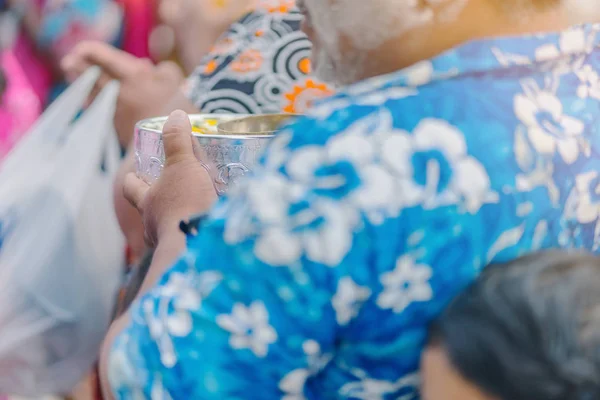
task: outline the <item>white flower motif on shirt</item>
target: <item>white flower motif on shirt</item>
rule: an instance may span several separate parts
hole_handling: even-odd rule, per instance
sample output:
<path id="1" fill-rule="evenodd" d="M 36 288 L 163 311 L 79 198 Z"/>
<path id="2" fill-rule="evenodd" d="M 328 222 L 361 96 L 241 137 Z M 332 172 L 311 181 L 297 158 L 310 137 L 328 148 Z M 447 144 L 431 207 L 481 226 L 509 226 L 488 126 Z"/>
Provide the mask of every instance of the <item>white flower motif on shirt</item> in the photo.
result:
<path id="1" fill-rule="evenodd" d="M 310 374 L 307 369 L 296 369 L 287 374 L 279 383 L 279 389 L 285 394 L 282 396 L 282 400 L 305 400 L 304 391 L 305 384 Z"/>
<path id="2" fill-rule="evenodd" d="M 307 190 L 307 185 L 292 180 L 280 173 L 268 170 L 261 175 L 260 180 L 249 180 L 245 188 L 245 207 L 230 207 L 225 229 L 224 240 L 230 244 L 237 244 L 250 237 L 254 237 L 254 253 L 257 258 L 270 265 L 278 267 L 291 265 L 303 256 L 312 261 L 335 267 L 340 263 L 350 249 L 354 228 L 360 219 L 356 209 L 348 205 L 339 204 L 331 199 L 317 198 L 309 205 L 302 200 Z"/>
<path id="3" fill-rule="evenodd" d="M 557 150 L 565 162 L 571 164 L 578 158 L 580 152 L 579 145 L 585 126 L 583 122 L 573 117 L 564 114 L 562 103 L 555 95 L 547 91 L 540 91 L 529 95 L 517 94 L 514 101 L 514 110 L 517 117 L 526 127 L 530 141 L 538 152 L 551 155 Z"/>
<path id="4" fill-rule="evenodd" d="M 391 116 L 388 112 L 361 119 L 343 132 L 331 138 L 325 146 L 303 146 L 292 153 L 284 167 L 289 177 L 277 171 L 264 171 L 260 181 L 254 181 L 245 188 L 249 210 L 232 211 L 234 215 L 227 224 L 225 237 L 228 243 L 238 243 L 253 232 L 247 226 L 259 224 L 261 228 L 255 230 L 258 236 L 255 241 L 255 253 L 258 258 L 272 266 L 285 266 L 295 262 L 304 255 L 310 260 L 334 267 L 342 261 L 350 249 L 355 228 L 360 222 L 362 212 L 375 223 L 383 220 L 383 214 L 397 214 L 401 208 L 398 180 L 376 159 L 375 142 L 369 138 L 368 132 L 382 129 L 391 124 Z M 302 204 L 307 195 L 313 196 L 310 204 Z M 317 173 L 330 168 L 328 173 Z"/>
<path id="5" fill-rule="evenodd" d="M 444 121 L 436 119 L 423 119 L 411 134 L 405 131 L 393 130 L 382 139 L 381 156 L 388 168 L 401 178 L 401 193 L 406 206 L 422 205 L 427 208 L 433 208 L 440 205 L 457 204 L 462 200 L 469 212 L 477 212 L 483 203 L 495 201 L 496 196 L 491 190 L 488 174 L 480 162 L 468 154 L 465 140 L 460 130 Z"/>
<path id="6" fill-rule="evenodd" d="M 412 400 L 417 398 L 417 391 L 419 384 L 419 376 L 416 374 L 410 374 L 396 381 L 387 381 L 375 379 L 367 377 L 363 379 L 345 384 L 339 391 L 339 396 L 343 398 L 348 398 L 364 400 L 384 400 L 404 389 L 407 393 L 396 398 L 399 400 Z"/>
<path id="7" fill-rule="evenodd" d="M 433 292 L 429 282 L 432 275 L 432 270 L 430 266 L 422 264 L 417 264 L 411 255 L 404 255 L 397 260 L 395 269 L 382 275 L 380 279 L 384 289 L 377 299 L 377 305 L 383 309 L 391 309 L 396 313 L 401 313 L 413 302 L 418 301 L 422 302 L 430 300 L 433 296 Z"/>
<path id="8" fill-rule="evenodd" d="M 149 298 L 142 301 L 141 306 L 142 317 L 146 323 L 151 337 L 156 341 L 160 354 L 161 360 L 165 366 L 172 367 L 178 362 L 172 338 L 180 338 L 185 337 L 191 333 L 193 328 L 193 319 L 192 314 L 200 309 L 203 299 L 210 295 L 222 280 L 221 272 L 211 271 L 206 271 L 201 273 L 189 272 L 184 273 L 178 272 L 170 273 L 167 282 L 161 287 L 156 288 L 158 299 Z"/>
<path id="9" fill-rule="evenodd" d="M 363 303 L 371 296 L 371 290 L 367 287 L 359 286 L 349 277 L 344 277 L 340 279 L 336 293 L 332 299 L 332 303 L 333 307 L 336 312 L 336 318 L 339 325 L 347 325 L 351 320 L 357 316 Z"/>
<path id="10" fill-rule="evenodd" d="M 231 314 L 222 314 L 217 317 L 216 321 L 219 326 L 231 333 L 229 342 L 231 347 L 235 349 L 249 349 L 258 357 L 262 358 L 267 355 L 269 346 L 277 341 L 277 331 L 269 324 L 269 314 L 263 302 L 259 301 L 254 301 L 249 307 L 237 302 L 233 307 Z"/>
<path id="11" fill-rule="evenodd" d="M 139 378 L 136 367 L 132 362 L 132 358 L 126 353 L 126 349 L 131 348 L 130 345 L 131 338 L 128 333 L 123 333 L 119 339 L 118 345 L 110 353 L 108 360 L 108 380 L 111 386 L 115 391 L 125 387 L 130 393 L 131 398 L 136 399 L 144 399 L 144 394 L 143 389 L 139 387 Z"/>
<path id="12" fill-rule="evenodd" d="M 506 67 L 516 65 L 531 65 L 532 61 L 529 57 L 525 55 L 506 52 L 497 47 L 492 47 L 491 51 L 494 55 L 496 59 L 501 65 Z"/>
<path id="13" fill-rule="evenodd" d="M 558 48 L 555 44 L 549 43 L 538 47 L 535 52 L 535 59 L 538 61 L 544 61 L 555 60 L 562 55 L 574 54 L 586 52 L 587 44 L 587 40 L 585 32 L 582 28 L 575 28 L 564 31 L 560 36 L 558 46 Z"/>
<path id="14" fill-rule="evenodd" d="M 192 331 L 192 318 L 191 313 L 200 309 L 203 298 L 207 297 L 222 280 L 222 276 L 219 272 L 213 271 L 207 271 L 199 274 L 174 272 L 170 274 L 168 280 L 162 287 L 158 288 L 161 298 L 161 304 L 171 303 L 175 311 L 169 313 L 165 313 L 160 320 L 152 319 L 148 321 L 149 328 L 154 331 L 154 336 L 159 336 L 164 333 L 164 330 L 174 337 L 185 337 Z"/>
<path id="15" fill-rule="evenodd" d="M 575 187 L 571 195 L 568 200 L 566 209 L 574 211 L 574 215 L 579 223 L 586 224 L 597 222 L 600 217 L 600 173 L 596 171 L 589 171 L 578 175 L 575 179 Z"/>
<path id="16" fill-rule="evenodd" d="M 147 398 L 144 393 L 145 387 L 141 387 L 141 382 L 144 382 L 146 371 L 140 372 L 139 367 L 133 363 L 143 357 L 139 352 L 138 346 L 130 346 L 128 342 L 133 339 L 126 333 L 123 333 L 115 347 L 111 352 L 108 358 L 108 379 L 112 388 L 117 392 L 125 388 L 128 392 L 128 398 L 135 400 L 142 400 Z M 158 399 L 171 400 L 172 396 L 164 386 L 162 381 L 162 377 L 157 373 L 151 379 L 151 399 Z M 130 355 L 126 351 L 133 348 L 136 353 Z"/>
<path id="17" fill-rule="evenodd" d="M 322 354 L 319 343 L 310 339 L 304 342 L 302 347 L 307 360 L 307 368 L 300 368 L 293 370 L 284 376 L 279 383 L 279 388 L 284 394 L 281 400 L 305 400 L 304 389 L 309 377 L 314 375 L 321 371 L 329 362 L 333 357 L 328 354 Z"/>
<path id="18" fill-rule="evenodd" d="M 575 71 L 575 75 L 580 79 L 580 84 L 577 89 L 577 95 L 581 98 L 587 98 L 600 99 L 600 77 L 598 73 L 592 66 L 588 64 L 580 68 Z"/>
<path id="19" fill-rule="evenodd" d="M 309 208 L 286 217 L 287 225 L 276 225 L 264 228 L 255 242 L 255 255 L 267 264 L 274 266 L 288 266 L 297 261 L 304 255 L 310 260 L 332 267 L 338 266 L 349 251 L 351 247 L 354 228 L 358 222 L 359 216 L 353 208 L 329 201 L 321 201 L 315 200 Z"/>
<path id="20" fill-rule="evenodd" d="M 532 62 L 545 63 L 551 68 L 555 75 L 561 75 L 573 70 L 575 66 L 579 66 L 583 60 L 583 57 L 572 59 L 563 56 L 568 55 L 584 55 L 586 51 L 590 50 L 593 37 L 587 36 L 584 30 L 580 28 L 573 28 L 561 33 L 558 44 L 552 43 L 547 43 L 542 45 L 535 50 L 534 54 L 519 54 L 507 52 L 497 47 L 492 47 L 492 52 L 500 64 L 504 66 L 523 65 L 531 65 Z"/>
<path id="21" fill-rule="evenodd" d="M 349 190 L 341 196 L 338 202 L 347 204 L 371 218 L 373 223 L 378 223 L 383 219 L 380 214 L 397 215 L 402 206 L 402 197 L 400 193 L 399 181 L 379 160 L 379 150 L 376 136 L 389 132 L 393 124 L 393 117 L 389 111 L 381 111 L 372 114 L 357 121 L 340 133 L 334 136 L 323 146 L 306 146 L 294 152 L 286 166 L 286 170 L 294 181 L 316 190 L 343 191 L 345 187 Z M 344 163 L 352 167 L 350 172 L 347 168 L 346 173 L 318 175 L 317 171 L 326 167 L 338 165 L 333 170 L 339 170 L 339 165 Z M 348 181 L 356 178 L 358 182 Z M 356 187 L 349 187 L 356 183 Z"/>
<path id="22" fill-rule="evenodd" d="M 433 78 L 434 70 L 432 62 L 428 60 L 425 60 L 412 65 L 400 71 L 400 73 L 404 75 L 409 86 L 416 87 L 424 85 L 430 82 Z"/>

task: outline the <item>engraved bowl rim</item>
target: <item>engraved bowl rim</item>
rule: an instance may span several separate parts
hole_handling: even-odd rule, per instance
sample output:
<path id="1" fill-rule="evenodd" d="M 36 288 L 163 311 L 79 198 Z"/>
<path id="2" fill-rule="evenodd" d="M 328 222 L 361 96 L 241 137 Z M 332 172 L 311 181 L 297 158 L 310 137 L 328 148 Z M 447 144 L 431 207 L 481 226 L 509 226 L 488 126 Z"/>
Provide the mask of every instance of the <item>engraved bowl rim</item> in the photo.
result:
<path id="1" fill-rule="evenodd" d="M 268 139 L 275 137 L 275 134 L 238 135 L 232 134 L 203 134 L 192 132 L 193 135 L 198 138 L 229 140 L 245 140 Z M 141 132 L 148 132 L 162 135 L 162 130 L 154 128 L 148 127 L 149 124 L 155 123 L 166 122 L 168 118 L 167 116 L 161 116 L 159 117 L 154 117 L 141 120 L 136 123 L 135 128 L 136 133 Z M 197 114 L 189 114 L 190 119 L 193 121 L 194 117 L 213 118 L 217 119 L 224 116 L 228 117 L 235 117 L 231 120 L 235 120 L 251 116 L 251 114 L 205 114 L 199 113 Z"/>

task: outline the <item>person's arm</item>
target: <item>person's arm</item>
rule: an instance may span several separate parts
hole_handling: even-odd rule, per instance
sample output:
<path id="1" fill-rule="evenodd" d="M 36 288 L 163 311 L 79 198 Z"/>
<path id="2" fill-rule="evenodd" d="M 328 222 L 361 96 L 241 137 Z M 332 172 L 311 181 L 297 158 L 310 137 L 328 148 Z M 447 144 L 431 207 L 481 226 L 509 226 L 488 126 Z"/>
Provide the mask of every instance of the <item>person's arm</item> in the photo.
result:
<path id="1" fill-rule="evenodd" d="M 250 180 L 241 193 L 218 205 L 175 267 L 170 267 L 183 247 L 183 235 L 175 231 L 177 218 L 160 231 L 157 249 L 149 274 L 136 302 L 129 311 L 111 327 L 102 352 L 101 369 L 105 392 L 110 393 L 109 381 L 118 398 L 129 398 L 137 395 L 161 397 L 164 392 L 170 392 L 172 398 L 230 398 L 254 385 L 264 386 L 265 397 L 288 390 L 293 393 L 306 377 L 309 368 L 318 368 L 333 350 L 335 338 L 336 312 L 331 302 L 342 268 L 333 268 L 343 260 L 352 231 L 327 230 L 316 232 L 314 238 L 305 242 L 292 231 L 294 217 L 287 215 L 286 209 L 276 206 L 287 197 L 273 185 L 274 171 L 266 172 Z M 261 210 L 255 208 L 262 196 L 271 212 L 284 212 L 277 218 L 263 216 Z M 239 379 L 230 381 L 224 376 L 230 374 L 220 363 L 228 359 L 239 373 Z M 127 197 L 140 207 L 146 197 L 131 190 Z M 154 185 L 147 190 L 156 190 L 152 196 L 168 196 L 169 191 Z M 270 372 L 267 360 L 274 356 L 281 368 Z M 203 383 L 214 371 L 215 388 L 205 387 Z M 362 263 L 367 253 L 360 251 L 353 254 L 356 264 Z M 336 218 L 346 218 L 342 209 L 331 210 Z M 281 176 L 284 187 L 292 183 L 292 178 Z M 286 340 L 288 335 L 298 335 L 295 343 Z M 246 328 L 235 325 L 243 321 L 249 324 Z M 285 145 L 285 135 L 281 135 L 279 145 Z M 302 228 L 308 233 L 313 228 L 308 224 Z M 272 196 L 273 204 L 269 204 L 265 195 Z M 202 362 L 198 362 L 195 354 L 202 354 Z M 247 336 L 244 329 L 256 330 Z M 241 371 L 257 371 L 245 376 Z M 168 200 L 174 202 L 186 193 Z M 250 222 L 253 217 L 266 220 Z M 140 208 L 152 207 L 151 201 Z M 249 229 L 255 232 L 244 237 Z M 175 176 L 186 175 L 181 170 Z M 352 319 L 344 317 L 344 324 Z M 196 333 L 204 335 L 201 341 Z"/>
<path id="2" fill-rule="evenodd" d="M 113 202 L 120 226 L 135 257 L 140 257 L 146 247 L 144 240 L 143 233 L 144 229 L 138 211 L 127 201 L 123 195 L 123 191 L 125 178 L 128 174 L 136 172 L 135 167 L 135 158 L 134 143 L 132 139 L 125 157 L 121 163 L 117 172 L 113 186 Z M 186 98 L 182 91 L 178 91 L 164 108 L 160 115 L 168 115 L 173 111 L 179 109 L 191 114 L 199 112 L 194 105 Z"/>
<path id="3" fill-rule="evenodd" d="M 173 233 L 168 235 L 156 248 L 153 252 L 151 264 L 147 274 L 143 278 L 142 284 L 134 298 L 138 298 L 152 288 L 169 267 L 174 264 L 185 248 L 185 237 L 183 233 L 174 231 Z M 104 399 L 109 400 L 114 399 L 113 395 L 108 383 L 106 372 L 110 366 L 107 363 L 107 356 L 110 352 L 115 339 L 131 322 L 128 312 L 116 317 L 107 334 L 101 351 L 100 370 L 101 371 L 100 380 Z"/>

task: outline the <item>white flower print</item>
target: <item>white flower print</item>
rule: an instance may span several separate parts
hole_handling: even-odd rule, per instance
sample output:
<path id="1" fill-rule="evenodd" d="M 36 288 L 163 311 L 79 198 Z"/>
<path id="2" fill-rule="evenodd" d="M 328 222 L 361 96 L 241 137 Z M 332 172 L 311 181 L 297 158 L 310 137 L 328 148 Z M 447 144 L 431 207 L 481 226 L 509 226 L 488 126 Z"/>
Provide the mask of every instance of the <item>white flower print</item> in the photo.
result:
<path id="1" fill-rule="evenodd" d="M 430 266 L 422 264 L 417 264 L 411 255 L 404 255 L 397 260 L 395 269 L 382 275 L 380 280 L 384 288 L 383 292 L 377 297 L 377 305 L 383 309 L 391 309 L 396 313 L 401 313 L 413 302 L 418 301 L 422 302 L 430 300 L 433 294 L 429 281 L 432 275 L 432 271 Z"/>
<path id="2" fill-rule="evenodd" d="M 584 123 L 573 117 L 564 114 L 561 102 L 554 94 L 547 91 L 540 91 L 528 96 L 521 94 L 516 94 L 514 102 L 514 110 L 517 117 L 526 127 L 530 141 L 537 151 L 544 154 L 553 154 L 558 151 L 566 163 L 573 163 L 579 155 L 579 144 L 584 128 Z"/>
<path id="3" fill-rule="evenodd" d="M 135 400 L 143 400 L 147 398 L 144 393 L 144 387 L 140 386 L 140 382 L 143 382 L 143 378 L 144 372 L 141 373 L 137 367 L 132 361 L 143 357 L 139 354 L 127 354 L 125 349 L 136 349 L 132 351 L 138 352 L 138 346 L 132 346 L 128 343 L 132 338 L 127 334 L 123 334 L 120 339 L 120 343 L 110 354 L 108 358 L 108 379 L 112 388 L 116 390 L 125 388 L 129 391 L 128 398 Z M 157 374 L 152 378 L 151 389 L 151 398 L 168 400 L 172 399 L 170 393 L 164 388 L 161 376 Z"/>
<path id="4" fill-rule="evenodd" d="M 248 237 L 257 234 L 254 245 L 255 255 L 262 261 L 273 266 L 289 266 L 304 255 L 310 260 L 334 267 L 340 263 L 350 249 L 354 226 L 359 222 L 359 213 L 349 205 L 341 205 L 330 199 L 317 199 L 306 209 L 299 208 L 296 212 L 290 212 L 291 208 L 301 201 L 306 191 L 306 186 L 292 181 L 287 177 L 277 172 L 266 172 L 259 181 L 253 181 L 246 189 L 246 206 L 232 209 L 226 225 L 224 238 L 227 243 L 233 244 L 240 243 Z M 305 152 L 300 151 L 300 156 L 305 156 L 306 168 L 317 167 L 318 162 L 313 161 L 309 147 Z M 332 183 L 322 180 L 323 185 Z"/>
<path id="5" fill-rule="evenodd" d="M 412 133 L 393 129 L 393 117 L 389 111 L 380 111 L 359 120 L 339 134 L 332 137 L 324 146 L 308 145 L 291 152 L 283 167 L 287 176 L 279 168 L 263 170 L 259 180 L 249 181 L 245 189 L 246 205 L 230 211 L 224 238 L 229 243 L 238 243 L 255 234 L 255 255 L 262 261 L 273 266 L 289 266 L 304 256 L 312 261 L 333 267 L 337 266 L 351 249 L 354 232 L 364 215 L 373 225 L 378 225 L 389 216 L 397 216 L 404 207 L 421 204 L 426 208 L 461 203 L 469 212 L 476 212 L 484 203 L 496 201 L 497 195 L 491 190 L 489 178 L 483 166 L 468 154 L 464 137 L 459 130 L 442 120 L 430 119 L 423 120 Z M 308 193 L 312 197 L 309 205 L 301 206 Z"/>
<path id="6" fill-rule="evenodd" d="M 414 87 L 421 86 L 431 82 L 432 78 L 433 78 L 434 70 L 432 62 L 428 60 L 424 60 L 402 70 L 401 72 L 406 78 L 408 85 Z"/>
<path id="7" fill-rule="evenodd" d="M 587 98 L 600 99 L 600 77 L 597 71 L 590 65 L 584 65 L 583 67 L 576 70 L 575 73 L 580 80 L 580 84 L 577 89 L 577 95 L 581 98 Z"/>
<path id="8" fill-rule="evenodd" d="M 518 54 L 507 52 L 497 47 L 492 47 L 492 52 L 500 64 L 505 66 L 520 65 L 530 65 L 534 62 L 543 63 L 547 63 L 551 68 L 553 73 L 558 76 L 573 70 L 573 67 L 581 64 L 583 57 L 572 59 L 564 57 L 566 55 L 574 55 L 581 54 L 582 56 L 587 52 L 591 50 L 594 36 L 588 36 L 583 28 L 572 28 L 562 33 L 557 44 L 549 42 L 538 47 L 533 54 Z"/>
<path id="9" fill-rule="evenodd" d="M 377 112 L 356 122 L 342 133 L 335 136 L 324 146 L 307 146 L 296 151 L 287 164 L 286 169 L 291 176 L 292 180 L 316 189 L 334 189 L 344 187 L 347 183 L 348 176 L 340 175 L 317 176 L 316 172 L 318 168 L 335 164 L 339 162 L 349 163 L 358 176 L 360 184 L 356 187 L 341 200 L 344 204 L 349 204 L 358 211 L 364 212 L 369 218 L 373 217 L 371 222 L 376 223 L 381 220 L 380 214 L 384 212 L 389 215 L 394 215 L 398 213 L 402 206 L 398 179 L 379 161 L 379 150 L 375 135 L 382 132 L 388 132 L 393 123 L 392 116 L 389 112 Z"/>
<path id="10" fill-rule="evenodd" d="M 569 199 L 575 203 L 575 214 L 578 222 L 585 224 L 598 221 L 600 214 L 600 174 L 596 171 L 590 171 L 576 176 L 575 181 L 575 189 L 574 198 Z"/>
<path id="11" fill-rule="evenodd" d="M 344 277 L 339 280 L 337 291 L 332 300 L 332 304 L 335 311 L 338 324 L 342 325 L 347 325 L 351 320 L 357 316 L 363 303 L 371 296 L 371 290 L 367 287 L 357 285 L 351 277 Z"/>
<path id="12" fill-rule="evenodd" d="M 141 304 L 142 316 L 146 323 L 151 337 L 156 341 L 159 349 L 161 360 L 165 366 L 172 367 L 177 363 L 177 359 L 172 338 L 180 338 L 188 336 L 193 330 L 193 319 L 192 314 L 201 308 L 202 300 L 208 296 L 222 280 L 221 272 L 207 271 L 201 273 L 189 272 L 184 273 L 178 272 L 170 273 L 167 282 L 161 287 L 157 288 L 158 303 L 151 298 L 143 300 Z M 168 310 L 171 305 L 173 310 Z"/>
<path id="13" fill-rule="evenodd" d="M 277 333 L 273 327 L 269 324 L 269 314 L 263 302 L 259 301 L 255 301 L 249 307 L 237 302 L 233 307 L 231 314 L 222 314 L 217 317 L 216 321 L 219 326 L 231 333 L 229 342 L 231 347 L 235 349 L 249 349 L 258 357 L 263 358 L 267 355 L 269 346 L 277 341 Z"/>
<path id="14" fill-rule="evenodd" d="M 282 400 L 305 400 L 304 391 L 304 387 L 307 380 L 310 375 L 309 371 L 306 369 L 296 369 L 287 374 L 279 383 L 279 389 L 285 394 L 282 396 Z"/>
<path id="15" fill-rule="evenodd" d="M 322 354 L 319 343 L 310 339 L 305 341 L 302 346 L 305 355 L 307 359 L 308 368 L 301 368 L 293 370 L 284 376 L 279 383 L 279 388 L 284 394 L 281 400 L 305 400 L 304 387 L 309 377 L 314 375 L 321 371 L 333 357 L 328 354 Z"/>
<path id="16" fill-rule="evenodd" d="M 123 334 L 120 338 L 119 346 L 112 350 L 108 358 L 108 380 L 112 388 L 118 389 L 123 388 L 127 388 L 131 399 L 138 400 L 145 399 L 143 389 L 139 387 L 139 378 L 136 367 L 132 362 L 131 358 L 124 350 L 130 348 L 130 343 L 131 337 L 127 334 Z"/>
<path id="17" fill-rule="evenodd" d="M 543 61 L 554 60 L 562 56 L 560 55 L 581 53 L 585 51 L 587 47 L 587 40 L 585 32 L 582 28 L 574 28 L 569 30 L 564 31 L 560 36 L 558 47 L 551 43 L 540 46 L 535 52 L 535 59 L 538 61 Z"/>
<path id="18" fill-rule="evenodd" d="M 396 381 L 397 382 L 379 380 L 367 377 L 361 380 L 345 384 L 339 391 L 339 395 L 344 398 L 348 398 L 364 400 L 383 400 L 403 389 L 408 389 L 409 394 L 402 395 L 397 400 L 412 400 L 417 398 L 417 391 L 419 384 L 419 376 L 416 374 L 410 374 Z"/>
<path id="19" fill-rule="evenodd" d="M 255 243 L 255 255 L 267 264 L 274 266 L 287 266 L 300 259 L 303 254 L 310 260 L 332 267 L 338 266 L 351 248 L 354 227 L 359 220 L 359 216 L 353 208 L 331 202 L 317 200 L 309 208 L 294 215 L 286 216 L 288 225 L 276 225 L 264 228 Z M 309 226 L 314 223 L 319 223 L 316 227 Z"/>
<path id="20" fill-rule="evenodd" d="M 331 354 L 323 353 L 319 344 L 319 343 L 312 339 L 304 340 L 302 347 L 305 354 L 307 356 L 309 368 L 311 374 L 315 374 L 323 370 L 325 367 L 331 360 L 333 358 Z"/>
<path id="21" fill-rule="evenodd" d="M 161 296 L 161 302 L 166 304 L 165 301 L 171 302 L 175 311 L 170 313 L 160 320 L 153 319 L 148 321 L 149 328 L 154 331 L 155 335 L 159 336 L 163 334 L 165 329 L 171 335 L 175 337 L 185 337 L 192 331 L 192 318 L 191 313 L 200 309 L 202 300 L 210 294 L 222 279 L 221 273 L 214 271 L 208 271 L 199 274 L 191 273 L 186 274 L 177 272 L 170 273 L 168 281 L 163 286 L 158 289 Z"/>
<path id="22" fill-rule="evenodd" d="M 444 121 L 435 119 L 423 119 L 411 134 L 400 130 L 392 131 L 382 139 L 382 160 L 397 176 L 401 177 L 402 195 L 406 206 L 422 205 L 427 208 L 432 208 L 440 205 L 455 204 L 463 200 L 466 207 L 470 212 L 476 212 L 484 203 L 495 201 L 495 195 L 491 190 L 489 177 L 481 163 L 467 153 L 466 141 L 460 130 Z"/>
<path id="23" fill-rule="evenodd" d="M 497 60 L 500 64 L 504 66 L 519 65 L 531 65 L 531 59 L 527 56 L 519 54 L 509 53 L 504 51 L 497 47 L 492 47 L 491 50 Z"/>
<path id="24" fill-rule="evenodd" d="M 318 104 L 316 104 L 308 110 L 307 115 L 317 120 L 324 121 L 331 117 L 334 112 L 345 109 L 351 105 L 351 102 L 348 98 L 344 97 L 342 98 L 337 98 L 329 99 Z"/>
<path id="25" fill-rule="evenodd" d="M 265 171 L 260 181 L 254 181 L 246 190 L 249 210 L 234 211 L 235 217 L 231 221 L 242 221 L 246 223 L 228 223 L 225 238 L 230 243 L 238 242 L 250 234 L 247 226 L 252 224 L 249 214 L 261 225 L 255 243 L 255 255 L 269 265 L 278 266 L 290 265 L 304 255 L 310 260 L 334 267 L 342 261 L 350 249 L 355 228 L 360 222 L 360 216 L 362 211 L 375 222 L 383 220 L 381 213 L 399 213 L 401 196 L 393 194 L 399 192 L 398 180 L 375 159 L 376 152 L 374 140 L 369 140 L 368 132 L 374 129 L 381 129 L 381 120 L 392 120 L 388 112 L 387 118 L 378 114 L 362 119 L 340 134 L 335 136 L 324 146 L 304 146 L 293 152 L 284 167 L 289 177 L 278 172 Z M 320 168 L 326 168 L 337 163 L 350 164 L 351 173 L 347 174 L 335 172 L 323 175 L 316 174 Z M 342 194 L 322 195 L 314 197 L 309 207 L 303 209 L 299 206 L 308 191 L 338 191 Z M 359 182 L 350 182 L 352 172 L 356 172 Z"/>

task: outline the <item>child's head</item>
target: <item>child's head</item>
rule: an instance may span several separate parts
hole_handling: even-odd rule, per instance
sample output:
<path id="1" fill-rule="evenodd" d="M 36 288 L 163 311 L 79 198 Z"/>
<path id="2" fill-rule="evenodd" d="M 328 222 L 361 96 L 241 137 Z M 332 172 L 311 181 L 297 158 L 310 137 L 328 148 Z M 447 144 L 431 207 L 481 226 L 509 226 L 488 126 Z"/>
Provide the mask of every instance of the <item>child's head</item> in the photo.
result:
<path id="1" fill-rule="evenodd" d="M 527 256 L 507 264 L 489 267 L 473 285 L 455 299 L 432 328 L 430 343 L 422 358 L 423 400 L 589 400 L 600 399 L 600 259 L 587 254 L 550 251 Z"/>

